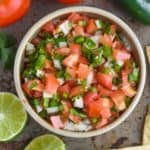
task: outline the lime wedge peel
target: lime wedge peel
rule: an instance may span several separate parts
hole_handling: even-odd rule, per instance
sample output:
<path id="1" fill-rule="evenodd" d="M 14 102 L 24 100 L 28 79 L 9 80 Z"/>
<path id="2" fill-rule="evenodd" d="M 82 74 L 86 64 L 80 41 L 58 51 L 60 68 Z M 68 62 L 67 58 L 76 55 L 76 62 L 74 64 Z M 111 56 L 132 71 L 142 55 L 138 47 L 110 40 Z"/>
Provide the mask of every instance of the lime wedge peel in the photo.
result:
<path id="1" fill-rule="evenodd" d="M 13 94 L 6 92 L 0 92 L 0 141 L 3 142 L 8 141 L 16 137 L 23 129 L 26 123 L 27 119 L 27 114 L 23 106 L 18 98 Z"/>
<path id="2" fill-rule="evenodd" d="M 45 134 L 45 135 L 40 136 L 32 140 L 29 144 L 29 145 L 26 146 L 25 150 L 66 150 L 66 147 L 64 143 L 61 139 L 54 135 L 49 134 Z"/>

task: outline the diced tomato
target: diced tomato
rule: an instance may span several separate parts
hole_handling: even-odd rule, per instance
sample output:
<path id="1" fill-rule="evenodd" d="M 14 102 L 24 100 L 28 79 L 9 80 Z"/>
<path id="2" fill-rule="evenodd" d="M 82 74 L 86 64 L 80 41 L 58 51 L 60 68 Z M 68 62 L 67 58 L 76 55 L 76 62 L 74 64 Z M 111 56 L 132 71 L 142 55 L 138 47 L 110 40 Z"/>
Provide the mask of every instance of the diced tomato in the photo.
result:
<path id="1" fill-rule="evenodd" d="M 99 96 L 109 96 L 112 92 L 112 91 L 105 88 L 100 85 L 97 85 L 97 88 L 99 92 Z"/>
<path id="2" fill-rule="evenodd" d="M 49 22 L 45 24 L 42 28 L 43 31 L 44 29 L 44 31 L 49 33 L 53 33 L 54 29 L 55 31 L 55 25 L 51 22 Z"/>
<path id="3" fill-rule="evenodd" d="M 50 94 L 55 94 L 59 86 L 59 83 L 57 79 L 54 74 L 50 73 L 46 75 L 45 80 L 45 89 L 46 91 L 52 93 Z"/>
<path id="4" fill-rule="evenodd" d="M 78 44 L 73 43 L 69 44 L 69 47 L 71 51 L 71 53 L 81 55 L 82 54 L 81 50 L 81 46 Z"/>
<path id="5" fill-rule="evenodd" d="M 29 91 L 28 84 L 27 82 L 26 82 L 22 84 L 22 88 L 23 90 L 28 96 L 32 96 L 32 93 L 30 89 Z"/>
<path id="6" fill-rule="evenodd" d="M 97 27 L 95 23 L 95 20 L 94 19 L 90 19 L 88 22 L 88 24 L 86 30 L 87 33 L 92 34 L 96 32 L 97 31 Z"/>
<path id="7" fill-rule="evenodd" d="M 51 124 L 52 122 L 53 127 L 57 129 L 64 128 L 64 124 L 61 119 L 60 116 L 51 116 L 50 118 Z"/>
<path id="8" fill-rule="evenodd" d="M 57 90 L 59 94 L 63 95 L 65 93 L 69 94 L 71 89 L 71 88 L 68 83 L 65 84 L 61 86 L 59 86 L 58 90 Z"/>
<path id="9" fill-rule="evenodd" d="M 72 88 L 70 93 L 70 97 L 76 96 L 79 95 L 83 92 L 82 87 L 78 86 L 75 86 L 77 87 Z"/>
<path id="10" fill-rule="evenodd" d="M 88 22 L 89 18 L 85 15 L 80 16 L 83 18 L 80 20 L 87 22 Z"/>
<path id="11" fill-rule="evenodd" d="M 113 37 L 111 35 L 105 34 L 102 36 L 101 35 L 100 42 L 101 44 L 112 47 L 113 41 Z"/>
<path id="12" fill-rule="evenodd" d="M 116 108 L 121 111 L 122 110 L 124 110 L 126 108 L 125 101 L 126 96 L 125 95 L 123 91 L 121 90 L 117 90 L 113 92 L 110 96 L 115 104 Z"/>
<path id="13" fill-rule="evenodd" d="M 33 95 L 32 91 L 43 92 L 44 88 L 44 86 L 41 82 L 41 81 L 36 79 L 34 80 L 30 80 L 26 82 L 22 85 L 22 87 L 24 91 L 28 96 L 32 96 Z M 33 84 L 33 86 L 31 90 L 30 87 L 30 85 L 31 87 L 33 83 L 34 85 L 35 83 L 35 87 Z"/>
<path id="14" fill-rule="evenodd" d="M 76 67 L 71 67 L 73 68 L 67 67 L 66 72 L 70 74 L 68 75 L 71 75 L 72 78 L 75 78 L 76 77 L 77 69 Z"/>
<path id="15" fill-rule="evenodd" d="M 80 62 L 79 67 L 77 71 L 78 78 L 82 80 L 87 78 L 88 75 L 91 69 L 87 66 L 89 65 L 81 64 Z"/>
<path id="16" fill-rule="evenodd" d="M 70 52 L 70 48 L 59 48 L 57 51 L 59 54 L 64 55 L 64 56 L 69 54 Z"/>
<path id="17" fill-rule="evenodd" d="M 87 112 L 90 118 L 91 117 L 96 117 L 96 118 L 100 117 L 100 111 L 101 113 L 100 108 L 101 106 L 99 100 L 95 101 L 91 101 L 88 105 Z"/>
<path id="18" fill-rule="evenodd" d="M 47 43 L 45 47 L 45 49 L 50 55 L 51 53 L 51 52 L 53 45 L 51 43 Z"/>
<path id="19" fill-rule="evenodd" d="M 76 26 L 74 29 L 75 34 L 76 36 L 80 35 L 84 36 L 85 34 L 84 28 L 81 26 Z"/>
<path id="20" fill-rule="evenodd" d="M 128 79 L 128 74 L 130 74 L 126 71 L 124 69 L 121 73 L 122 77 L 122 85 L 125 86 L 129 84 Z"/>
<path id="21" fill-rule="evenodd" d="M 77 13 L 71 13 L 73 14 L 69 15 L 68 20 L 74 23 L 76 23 L 80 20 L 82 19 L 81 15 Z"/>
<path id="22" fill-rule="evenodd" d="M 32 39 L 31 43 L 36 46 L 39 46 L 37 45 L 41 42 L 41 38 L 37 37 L 33 39 Z"/>
<path id="23" fill-rule="evenodd" d="M 100 105 L 100 113 L 103 119 L 104 118 L 108 118 L 112 115 L 111 114 L 110 108 L 111 108 L 113 104 L 110 99 L 106 98 L 101 98 L 99 99 Z"/>
<path id="24" fill-rule="evenodd" d="M 52 63 L 47 59 L 46 58 L 44 65 L 44 69 L 48 69 L 52 71 L 54 70 Z"/>
<path id="25" fill-rule="evenodd" d="M 78 116 L 70 114 L 69 117 L 69 119 L 75 123 L 79 123 L 81 120 L 80 116 Z"/>
<path id="26" fill-rule="evenodd" d="M 93 101 L 98 99 L 99 97 L 97 92 L 89 92 L 85 94 L 84 98 L 84 102 L 85 106 L 88 106 L 89 103 Z"/>
<path id="27" fill-rule="evenodd" d="M 63 60 L 63 64 L 68 67 L 72 67 L 76 65 L 78 63 L 79 57 L 77 54 L 71 54 Z"/>
<path id="28" fill-rule="evenodd" d="M 121 75 L 122 73 L 122 89 L 125 95 L 131 97 L 135 96 L 136 94 L 136 92 L 133 88 L 128 81 L 128 76 L 129 72 L 125 70 L 123 71 L 122 71 Z"/>
<path id="29" fill-rule="evenodd" d="M 107 119 L 111 117 L 111 112 L 110 108 L 106 107 L 101 107 L 100 111 L 101 109 L 100 114 L 102 117 Z"/>
<path id="30" fill-rule="evenodd" d="M 112 48 L 115 49 L 123 49 L 124 47 L 124 46 L 119 40 L 115 40 L 113 43 Z"/>
<path id="31" fill-rule="evenodd" d="M 63 109 L 62 112 L 61 117 L 64 122 L 68 120 L 70 112 L 70 110 L 72 107 L 71 103 L 68 101 L 61 101 L 62 105 L 63 105 Z"/>
<path id="32" fill-rule="evenodd" d="M 115 34 L 117 29 L 117 26 L 113 24 L 113 25 L 110 26 L 110 27 L 112 34 Z"/>
<path id="33" fill-rule="evenodd" d="M 72 80 L 67 80 L 66 83 L 72 88 L 76 86 L 76 82 L 73 78 Z"/>
<path id="34" fill-rule="evenodd" d="M 86 64 L 87 66 L 88 62 L 88 61 L 85 57 L 81 56 L 79 58 L 81 64 Z"/>
<path id="35" fill-rule="evenodd" d="M 117 60 L 122 60 L 122 61 L 130 59 L 131 55 L 127 52 L 125 50 L 121 50 L 115 49 L 113 51 L 113 57 Z"/>
<path id="36" fill-rule="evenodd" d="M 129 97 L 132 97 L 136 95 L 136 92 L 133 87 L 129 84 L 127 86 L 123 86 L 122 89 L 125 95 Z"/>
<path id="37" fill-rule="evenodd" d="M 97 79 L 98 83 L 105 87 L 105 88 L 112 89 L 112 79 L 113 79 L 112 75 L 106 74 L 99 72 L 97 75 Z"/>
<path id="38" fill-rule="evenodd" d="M 104 118 L 101 118 L 100 122 L 96 125 L 96 126 L 97 129 L 101 128 L 107 124 L 108 123 L 108 119 Z"/>
<path id="39" fill-rule="evenodd" d="M 39 98 L 42 97 L 43 93 L 38 91 L 30 91 L 32 92 L 32 96 L 35 98 Z"/>

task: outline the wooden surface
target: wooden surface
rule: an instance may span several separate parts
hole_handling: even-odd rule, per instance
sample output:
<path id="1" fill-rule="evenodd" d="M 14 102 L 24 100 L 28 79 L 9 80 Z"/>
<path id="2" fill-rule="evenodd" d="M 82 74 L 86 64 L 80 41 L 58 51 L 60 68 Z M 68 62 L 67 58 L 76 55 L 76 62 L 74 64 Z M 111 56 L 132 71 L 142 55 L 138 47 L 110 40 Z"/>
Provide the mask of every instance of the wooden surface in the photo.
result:
<path id="1" fill-rule="evenodd" d="M 145 112 L 146 112 L 147 104 L 150 103 L 150 96 L 149 77 L 148 75 L 146 84 L 143 95 L 140 102 L 136 108 L 126 121 L 119 126 L 113 130 L 103 135 L 92 138 L 82 139 L 78 139 L 63 137 L 62 138 L 67 145 L 67 150 L 106 150 L 111 147 L 115 148 L 119 147 L 123 147 L 131 145 L 136 145 L 141 143 L 141 138 Z M 19 42 L 30 27 L 38 20 L 45 15 L 57 9 L 62 8 L 67 6 L 60 4 L 55 0 L 33 0 L 32 5 L 27 15 L 21 20 L 15 24 L 11 26 L 4 29 L 0 29 L 0 31 L 6 31 L 13 34 L 17 37 L 18 41 Z M 137 22 L 132 18 L 117 4 L 116 0 L 113 1 L 109 0 L 84 0 L 81 5 L 85 5 L 92 6 L 104 9 L 109 11 L 113 13 L 125 21 L 135 32 L 139 38 L 141 42 L 143 47 L 150 44 L 150 26 L 145 26 Z M 50 133 L 35 122 L 29 117 L 29 118 L 26 126 L 24 130 L 17 138 L 10 142 L 6 143 L 0 143 L 0 150 L 23 150 L 25 145 L 29 143 L 33 138 L 37 136 L 46 133 Z M 6 91 L 15 92 L 12 71 L 4 72 L 0 66 L 0 91 Z"/>

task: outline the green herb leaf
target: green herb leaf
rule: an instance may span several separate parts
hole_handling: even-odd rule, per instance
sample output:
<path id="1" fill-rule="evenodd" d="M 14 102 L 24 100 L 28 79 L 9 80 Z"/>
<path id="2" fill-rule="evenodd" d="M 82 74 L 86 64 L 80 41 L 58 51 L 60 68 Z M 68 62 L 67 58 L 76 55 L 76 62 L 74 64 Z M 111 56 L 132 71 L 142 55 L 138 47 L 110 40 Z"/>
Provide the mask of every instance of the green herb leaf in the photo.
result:
<path id="1" fill-rule="evenodd" d="M 137 83 L 139 78 L 139 68 L 134 68 L 131 74 L 129 74 L 128 78 L 129 82 L 133 82 L 132 81 Z"/>
<path id="2" fill-rule="evenodd" d="M 104 45 L 103 48 L 103 54 L 105 58 L 111 58 L 112 56 L 112 51 L 111 47 Z"/>
<path id="3" fill-rule="evenodd" d="M 81 36 L 76 36 L 74 39 L 75 43 L 82 44 L 85 40 L 85 38 L 84 37 L 80 35 Z"/>
<path id="4" fill-rule="evenodd" d="M 5 33 L 0 32 L 0 58 L 2 65 L 4 69 L 11 69 L 13 67 L 15 55 L 16 49 L 16 45 L 17 41 L 16 40 L 12 35 Z"/>
<path id="5" fill-rule="evenodd" d="M 96 47 L 96 43 L 91 39 L 89 38 L 88 37 L 84 43 L 84 47 L 91 50 L 91 49 L 95 49 Z"/>
<path id="6" fill-rule="evenodd" d="M 70 108 L 70 113 L 73 115 L 79 116 L 84 119 L 85 118 L 87 118 L 87 115 L 83 112 L 80 110 L 73 108 L 71 110 Z"/>

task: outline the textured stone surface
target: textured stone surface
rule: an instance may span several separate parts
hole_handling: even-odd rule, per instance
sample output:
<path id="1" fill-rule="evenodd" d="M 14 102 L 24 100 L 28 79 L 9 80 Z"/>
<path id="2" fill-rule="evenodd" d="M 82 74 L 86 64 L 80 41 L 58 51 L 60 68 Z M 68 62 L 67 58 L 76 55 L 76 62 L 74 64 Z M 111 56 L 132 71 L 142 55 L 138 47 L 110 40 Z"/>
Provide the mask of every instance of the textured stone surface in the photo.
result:
<path id="1" fill-rule="evenodd" d="M 150 90 L 149 83 L 150 85 L 149 76 L 147 76 L 147 80 L 143 95 L 140 102 L 136 108 L 133 112 L 128 118 L 128 119 L 119 126 L 111 131 L 103 135 L 92 138 L 82 139 L 78 139 L 62 137 L 67 145 L 67 150 L 106 150 L 112 147 L 116 148 L 121 147 L 132 145 L 136 145 L 141 143 L 141 139 L 144 117 L 146 112 L 147 104 L 150 103 Z M 42 17 L 47 14 L 57 9 L 65 7 L 65 5 L 59 4 L 54 0 L 33 0 L 32 5 L 27 15 L 21 20 L 15 24 L 9 27 L 4 29 L 0 29 L 0 31 L 6 31 L 11 33 L 15 35 L 19 42 L 23 36 L 32 25 L 34 23 Z M 150 44 L 150 26 L 145 26 L 137 22 L 133 19 L 127 14 L 122 9 L 115 1 L 105 0 L 86 0 L 80 5 L 85 5 L 92 6 L 104 9 L 109 11 L 120 17 L 122 19 L 134 30 L 142 44 L 143 48 L 146 45 Z M 4 143 L 0 143 L 0 150 L 22 150 L 27 143 L 33 138 L 44 133 L 49 133 L 45 129 L 41 127 L 29 117 L 27 125 L 21 135 L 11 142 L 3 144 Z M 0 66 L 0 91 L 10 91 L 15 93 L 15 91 L 12 72 L 4 72 Z"/>

